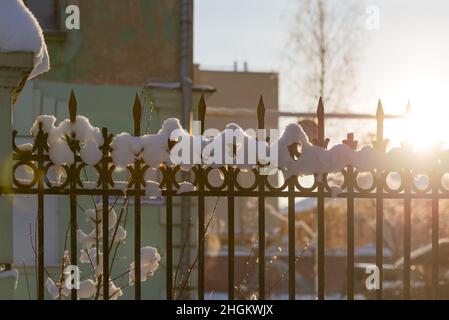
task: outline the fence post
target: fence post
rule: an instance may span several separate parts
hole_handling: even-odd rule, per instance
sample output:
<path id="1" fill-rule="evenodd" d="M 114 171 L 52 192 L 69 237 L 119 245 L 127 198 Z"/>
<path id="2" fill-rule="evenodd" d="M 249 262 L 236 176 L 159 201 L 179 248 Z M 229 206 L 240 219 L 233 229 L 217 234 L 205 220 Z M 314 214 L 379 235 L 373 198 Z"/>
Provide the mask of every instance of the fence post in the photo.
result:
<path id="1" fill-rule="evenodd" d="M 8 191 L 12 185 L 12 140 L 11 136 L 12 132 L 12 106 L 15 102 L 23 87 L 33 66 L 33 53 L 29 52 L 13 52 L 11 53 L 0 53 L 0 167 L 1 171 L 0 180 L 0 195 Z M 4 269 L 8 270 L 13 262 L 13 238 L 12 199 L 6 196 L 0 196 L 0 270 Z M 0 277 L 0 299 L 10 299 L 13 297 L 14 277 Z"/>
<path id="2" fill-rule="evenodd" d="M 354 249 L 355 245 L 355 232 L 354 227 L 355 223 L 354 216 L 354 185 L 356 182 L 356 177 L 353 166 L 349 165 L 346 172 L 347 190 L 347 258 L 347 300 L 354 300 L 354 275 L 355 271 L 354 267 L 355 255 Z M 356 150 L 358 142 L 357 140 L 354 140 L 354 133 L 348 133 L 346 139 L 342 141 L 353 150 Z"/>
<path id="3" fill-rule="evenodd" d="M 318 175 L 318 185 L 317 208 L 317 283 L 317 297 L 320 301 L 325 299 L 325 286 L 324 282 L 325 272 L 325 241 L 324 234 L 325 230 L 324 207 L 324 194 L 325 190 L 324 183 L 327 178 L 326 174 Z M 319 146 L 326 149 L 329 140 L 325 138 L 324 108 L 322 97 L 320 97 L 317 109 L 318 131 L 317 141 Z"/>
<path id="4" fill-rule="evenodd" d="M 74 133 L 73 132 L 70 141 L 69 146 L 73 154 L 73 164 L 69 167 L 71 177 L 69 201 L 70 203 L 70 257 L 71 265 L 77 265 L 77 230 L 78 226 L 77 221 L 77 196 L 76 192 L 77 184 L 76 176 L 77 166 L 77 157 L 76 157 L 79 144 Z M 69 100 L 69 118 L 72 125 L 75 124 L 77 115 L 77 101 L 73 90 L 72 89 Z M 44 229 L 43 194 L 41 194 L 40 203 L 42 203 L 39 212 L 39 241 L 42 241 L 42 249 L 43 247 Z M 44 259 L 41 264 L 39 262 L 40 270 L 39 268 L 40 279 L 39 284 L 40 294 L 43 300 L 44 289 L 43 291 L 44 281 L 43 282 L 44 273 Z M 77 300 L 77 290 L 73 288 L 71 291 L 71 300 Z M 43 190 L 43 185 L 41 181 L 40 189 Z M 38 252 L 43 255 L 43 250 Z"/>
<path id="5" fill-rule="evenodd" d="M 135 231 L 134 248 L 135 270 L 134 269 L 135 277 L 135 300 L 141 300 L 141 231 L 141 170 L 140 172 L 141 163 L 139 160 L 135 160 L 134 165 L 134 189 L 135 193 L 134 195 L 135 203 L 134 207 L 135 211 L 135 220 L 134 227 Z M 138 95 L 136 94 L 133 108 L 134 128 L 134 136 L 139 137 L 141 133 L 141 129 L 142 107 Z"/>
<path id="6" fill-rule="evenodd" d="M 258 171 L 256 177 L 258 180 L 258 224 L 259 246 L 259 299 L 264 301 L 265 297 L 265 198 L 264 194 L 265 182 L 264 176 L 260 175 L 260 171 Z M 259 103 L 257 109 L 258 129 L 265 129 L 265 108 L 262 96 L 260 96 Z M 266 135 L 258 136 L 258 142 L 262 138 L 266 139 Z"/>
<path id="7" fill-rule="evenodd" d="M 376 292 L 376 297 L 378 300 L 382 300 L 383 290 L 383 221 L 384 217 L 383 208 L 383 193 L 384 183 L 383 172 L 382 168 L 376 168 L 376 265 L 379 271 L 379 288 Z M 386 143 L 384 139 L 384 113 L 381 101 L 379 99 L 376 115 L 377 122 L 376 145 L 376 149 L 381 152 L 385 152 L 386 147 Z"/>
<path id="8" fill-rule="evenodd" d="M 198 300 L 204 300 L 204 289 L 205 285 L 204 280 L 204 273 L 205 239 L 205 198 L 204 194 L 205 184 L 205 180 L 204 171 L 201 164 L 198 167 L 197 175 L 198 187 L 198 255 L 199 259 L 198 268 Z M 201 137 L 204 133 L 205 129 L 206 102 L 202 94 L 198 106 L 198 116 L 201 123 Z"/>

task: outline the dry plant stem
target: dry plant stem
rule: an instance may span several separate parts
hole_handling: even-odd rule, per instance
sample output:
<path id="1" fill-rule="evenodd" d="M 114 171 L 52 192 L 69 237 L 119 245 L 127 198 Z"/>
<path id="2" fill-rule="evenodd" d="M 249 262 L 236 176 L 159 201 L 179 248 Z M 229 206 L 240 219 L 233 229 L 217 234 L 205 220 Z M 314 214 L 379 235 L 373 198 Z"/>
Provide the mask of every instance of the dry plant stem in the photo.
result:
<path id="1" fill-rule="evenodd" d="M 98 300 L 100 292 L 100 291 L 102 284 L 102 275 L 100 274 L 97 278 L 97 288 L 96 293 L 94 299 L 94 300 Z"/>
<path id="2" fill-rule="evenodd" d="M 236 285 L 235 287 L 237 296 L 243 296 L 242 294 L 241 287 L 244 282 L 246 279 L 246 277 L 248 277 L 251 270 L 249 270 L 246 272 L 247 267 L 252 256 L 254 252 L 254 250 L 256 246 L 254 243 L 246 259 L 245 265 L 243 270 L 242 271 L 240 279 L 241 279 L 239 285 Z"/>
<path id="3" fill-rule="evenodd" d="M 85 210 L 77 201 L 77 205 L 80 210 L 84 212 Z"/>
<path id="4" fill-rule="evenodd" d="M 34 241 L 33 238 L 33 232 L 31 224 L 29 224 L 29 233 L 30 243 L 32 250 L 34 254 L 35 266 L 34 265 L 35 271 L 35 283 L 38 283 L 37 274 L 38 276 L 38 257 L 35 245 L 37 243 L 36 234 L 35 234 L 34 235 Z M 36 285 L 36 298 L 38 295 L 38 289 Z M 35 223 L 37 224 L 37 216 L 36 219 Z M 36 233 L 35 231 L 37 230 L 34 230 L 34 231 Z"/>
<path id="5" fill-rule="evenodd" d="M 99 249 L 99 244 L 100 240 L 99 235 L 99 225 L 100 223 L 97 218 L 97 214 L 98 210 L 93 197 L 92 195 L 92 199 L 94 203 L 95 211 L 95 220 L 92 220 L 95 224 L 96 235 L 96 239 L 95 239 L 97 251 L 96 258 L 96 264 L 99 265 L 99 253 L 98 255 Z M 117 196 L 112 206 L 108 209 L 108 213 L 110 213 L 114 207 L 117 201 L 118 201 L 118 197 Z"/>
<path id="6" fill-rule="evenodd" d="M 111 239 L 111 243 L 113 244 L 117 233 L 118 228 L 120 225 L 123 214 L 125 210 L 124 209 L 126 205 L 127 207 L 128 201 L 128 197 L 125 198 L 125 199 L 122 207 L 119 214 L 119 217 L 115 226 L 114 229 L 113 235 Z M 112 245 L 109 249 L 108 253 L 109 255 L 111 248 L 112 250 Z"/>
<path id="7" fill-rule="evenodd" d="M 188 284 L 192 271 L 198 260 L 199 256 L 199 254 L 197 254 L 193 262 L 189 268 L 188 271 L 187 275 L 184 281 L 181 285 L 178 294 L 176 298 L 180 297 L 183 292 L 183 291 Z M 212 213 L 210 216 L 206 225 L 204 235 L 205 233 L 205 237 L 207 237 L 207 232 L 212 220 L 216 213 L 217 208 L 219 203 L 220 197 L 217 197 L 217 199 Z"/>
<path id="8" fill-rule="evenodd" d="M 99 236 L 99 223 L 98 219 L 95 219 L 96 236 L 95 240 L 96 244 L 96 266 L 98 266 L 100 262 L 100 258 L 99 251 L 100 253 L 99 246 L 100 239 Z M 101 275 L 102 277 L 101 273 L 97 278 L 97 288 L 95 296 L 95 300 L 97 300 L 99 295 L 100 295 L 101 283 Z M 118 196 L 117 196 L 114 201 L 114 202 L 110 208 L 109 209 L 109 204 L 106 204 L 108 207 L 108 213 L 110 213 L 116 204 L 119 198 Z M 94 200 L 95 210 L 95 217 L 97 217 L 97 205 L 96 207 L 95 202 Z M 95 267 L 94 267 L 89 254 L 87 254 L 94 270 L 95 270 Z M 109 252 L 105 252 L 104 254 L 109 254 Z"/>
<path id="9" fill-rule="evenodd" d="M 268 297 L 270 294 L 271 296 L 271 294 L 275 287 L 276 287 L 287 277 L 285 277 L 288 272 L 288 271 L 284 272 L 283 272 L 280 278 L 271 286 L 267 292 Z M 305 245 L 307 246 L 304 246 L 301 252 L 297 258 L 295 260 L 295 266 L 303 256 L 307 249 L 309 248 L 309 244 Z"/>
<path id="10" fill-rule="evenodd" d="M 108 250 L 111 250 L 115 239 L 119 224 L 121 223 L 121 219 L 123 215 L 123 211 L 124 212 L 126 212 L 125 215 L 124 224 L 123 228 L 125 228 L 128 217 L 129 199 L 127 195 L 125 199 L 125 200 L 120 212 L 119 217 L 114 233 L 114 235 L 111 242 L 112 244 L 110 249 Z M 118 251 L 119 245 L 120 245 L 122 241 L 119 241 L 116 245 L 115 247 L 113 256 L 110 267 L 110 275 L 112 272 L 113 267 L 116 259 L 116 255 Z M 125 207 L 126 207 L 126 211 L 125 211 Z M 107 253 L 110 254 L 110 252 Z"/>
<path id="11" fill-rule="evenodd" d="M 92 272 L 94 272 L 96 267 L 95 266 L 93 262 L 87 249 L 83 249 L 86 253 L 90 262 L 91 266 L 93 270 Z"/>
<path id="12" fill-rule="evenodd" d="M 95 221 L 96 237 L 96 244 L 97 252 L 98 253 L 99 244 L 98 235 L 99 233 L 97 221 Z M 97 205 L 95 199 L 93 195 L 91 195 L 91 199 L 94 207 L 95 213 L 95 217 L 97 216 L 98 208 L 97 210 Z M 85 167 L 83 167 L 83 171 L 86 179 L 87 181 L 88 179 L 87 173 Z M 99 255 L 97 253 L 97 256 L 96 261 L 98 266 L 99 263 Z M 85 210 L 81 208 L 81 209 L 84 213 Z M 78 201 L 77 204 L 79 207 Z M 90 260 L 90 257 L 89 258 Z"/>
<path id="13" fill-rule="evenodd" d="M 119 279 L 124 276 L 128 275 L 131 272 L 135 270 L 135 268 L 131 268 L 123 272 L 114 278 L 109 281 L 112 282 L 113 282 Z"/>
<path id="14" fill-rule="evenodd" d="M 65 237 L 63 254 L 61 260 L 60 277 L 59 281 L 59 285 L 52 279 L 53 282 L 57 285 L 58 285 L 59 299 L 62 299 L 62 289 L 63 283 L 64 265 L 64 255 L 67 248 L 67 244 L 68 236 L 70 228 L 71 223 L 69 223 L 67 228 Z"/>
<path id="15" fill-rule="evenodd" d="M 24 269 L 26 281 L 26 284 L 28 295 L 29 300 L 31 300 L 31 294 L 30 290 L 29 283 L 28 275 L 26 266 L 24 261 L 22 261 L 22 264 Z"/>
<path id="16" fill-rule="evenodd" d="M 37 252 L 35 247 L 35 243 L 33 242 L 32 229 L 31 224 L 29 224 L 29 235 L 31 247 L 33 251 L 35 263 L 35 272 L 37 276 Z M 47 268 L 44 265 L 44 270 L 49 278 L 55 283 L 56 283 L 54 279 L 50 273 L 49 273 Z M 28 283 L 27 282 L 27 285 L 28 287 Z M 35 239 L 34 241 L 36 241 Z M 26 280 L 28 281 L 28 279 Z M 37 282 L 37 279 L 36 280 Z"/>
<path id="17" fill-rule="evenodd" d="M 189 223 L 187 229 L 186 236 L 184 240 L 183 246 L 181 252 L 180 258 L 179 258 L 174 277 L 173 282 L 175 285 L 177 282 L 178 274 L 180 270 L 181 266 L 182 259 L 186 249 L 187 244 L 189 239 L 190 233 L 191 222 L 189 219 Z M 175 291 L 173 291 L 173 297 L 171 298 L 175 298 Z"/>

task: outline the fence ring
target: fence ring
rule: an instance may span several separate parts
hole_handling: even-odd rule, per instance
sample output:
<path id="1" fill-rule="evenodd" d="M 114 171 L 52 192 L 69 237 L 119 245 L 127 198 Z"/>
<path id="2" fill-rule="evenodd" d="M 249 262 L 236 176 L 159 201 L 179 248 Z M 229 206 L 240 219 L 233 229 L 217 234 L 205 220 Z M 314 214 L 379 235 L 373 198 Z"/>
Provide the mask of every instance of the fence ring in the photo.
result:
<path id="1" fill-rule="evenodd" d="M 145 176 L 147 173 L 147 171 L 151 170 L 151 167 L 148 165 L 144 163 L 142 167 L 141 165 L 140 172 L 141 173 L 140 178 L 141 186 L 144 187 L 146 186 L 145 177 Z"/>
<path id="2" fill-rule="evenodd" d="M 180 168 L 179 166 L 171 167 L 173 166 L 167 166 L 164 162 L 164 165 L 160 166 L 159 169 L 162 175 L 162 178 L 160 184 L 159 184 L 161 189 L 165 188 L 169 189 L 169 186 L 173 192 L 175 190 L 180 187 L 176 180 L 176 175 Z"/>
<path id="3" fill-rule="evenodd" d="M 31 188 L 37 183 L 38 179 L 37 168 L 34 164 L 35 163 L 28 161 L 24 160 L 20 160 L 16 162 L 15 162 L 13 166 L 13 184 L 20 188 Z M 30 168 L 32 172 L 33 176 L 29 183 L 23 183 L 18 180 L 15 174 L 17 169 L 22 166 Z"/>
<path id="4" fill-rule="evenodd" d="M 432 189 L 432 185 L 429 173 L 425 175 L 420 175 L 427 177 L 428 181 L 427 180 L 427 185 L 423 188 L 418 187 L 415 182 L 415 175 L 412 176 L 412 187 L 411 185 L 413 192 L 414 192 L 418 194 L 424 194 L 429 193 Z"/>
<path id="5" fill-rule="evenodd" d="M 255 168 L 251 169 L 253 170 L 249 170 L 246 172 L 252 172 L 253 174 L 254 180 L 253 184 L 248 187 L 242 186 L 238 181 L 238 177 L 240 173 L 241 172 L 245 172 L 240 169 L 241 168 L 236 168 L 234 172 L 235 176 L 235 184 L 234 182 L 235 188 L 239 191 L 254 191 L 258 186 L 258 179 L 263 179 L 261 175 L 260 177 L 258 174 L 258 170 Z"/>
<path id="6" fill-rule="evenodd" d="M 278 187 L 274 186 L 271 185 L 268 178 L 266 178 L 265 181 L 265 186 L 267 187 L 268 191 L 281 191 L 285 190 L 288 186 L 288 179 L 284 181 L 282 185 Z"/>
<path id="7" fill-rule="evenodd" d="M 199 166 L 201 165 L 195 165 L 197 166 L 193 166 L 192 169 L 191 169 L 194 174 L 193 175 L 192 182 L 191 182 L 193 186 L 197 187 L 198 185 L 198 176 L 200 173 L 200 169 L 203 169 Z"/>
<path id="8" fill-rule="evenodd" d="M 366 188 L 362 187 L 359 183 L 357 179 L 357 177 L 362 173 L 358 172 L 360 171 L 354 170 L 354 189 L 358 191 L 359 192 L 372 192 L 376 187 L 376 181 L 375 177 L 376 175 L 374 171 L 369 171 L 369 174 L 370 172 L 372 178 L 372 182 L 371 185 Z"/>
<path id="9" fill-rule="evenodd" d="M 446 174 L 449 175 L 449 172 L 443 172 L 441 175 L 440 180 L 439 178 L 440 184 L 440 190 L 444 193 L 449 193 L 449 187 L 445 187 L 445 185 L 443 181 L 444 178 L 445 180 L 445 176 Z M 449 177 L 449 176 L 446 178 L 447 180 Z"/>
<path id="10" fill-rule="evenodd" d="M 180 172 L 180 166 L 178 165 L 173 167 L 171 172 L 172 176 L 172 184 L 173 182 L 172 188 L 179 189 L 179 184 L 176 178 L 177 173 Z"/>
<path id="11" fill-rule="evenodd" d="M 384 188 L 387 192 L 388 193 L 399 193 L 405 190 L 405 179 L 403 171 L 384 171 L 382 177 L 384 181 L 383 186 L 384 184 Z M 399 187 L 395 188 L 390 187 L 388 183 L 388 176 L 391 174 L 393 174 L 396 173 L 399 175 L 400 179 L 400 183 Z"/>
<path id="12" fill-rule="evenodd" d="M 220 191 L 224 190 L 228 183 L 229 179 L 228 174 L 229 176 L 229 174 L 225 167 L 214 168 L 212 167 L 207 167 L 204 171 L 204 178 L 205 176 L 204 182 L 206 187 L 211 191 Z M 223 177 L 223 181 L 221 185 L 215 186 L 209 181 L 209 175 L 213 170 L 217 170 L 221 173 L 220 176 Z"/>
<path id="13" fill-rule="evenodd" d="M 93 166 L 90 166 L 84 163 L 80 163 L 80 164 L 76 169 L 76 176 L 77 184 L 81 187 L 85 186 L 84 185 L 81 179 L 81 174 L 82 176 L 81 170 L 85 168 L 86 167 L 91 167 L 96 170 L 95 171 L 97 175 L 97 181 L 96 179 L 97 186 L 101 186 L 102 181 L 101 172 L 102 168 L 101 163 L 97 164 Z M 108 174 L 107 178 L 112 187 L 111 181 L 112 183 L 112 173 L 115 168 L 116 167 L 112 164 L 109 168 L 108 170 Z"/>
<path id="14" fill-rule="evenodd" d="M 75 172 L 76 172 L 75 176 L 76 182 L 76 184 L 80 186 L 81 188 L 83 187 L 83 183 L 81 179 L 81 170 L 86 167 L 88 167 L 88 165 L 84 163 L 80 163 L 76 168 Z M 101 179 L 100 173 L 99 175 L 98 173 L 98 178 Z M 96 172 L 99 173 L 97 168 L 96 167 L 92 167 L 94 168 L 98 171 Z M 97 182 L 98 184 L 98 181 Z"/>
<path id="15" fill-rule="evenodd" d="M 58 188 L 62 189 L 68 186 L 69 184 L 69 176 L 68 167 L 66 166 L 60 166 L 60 169 L 64 170 L 65 174 L 65 180 L 57 186 L 53 185 L 55 184 L 51 182 L 48 176 L 49 169 L 54 166 L 56 166 L 54 163 L 50 162 L 48 162 L 44 167 L 45 174 L 43 176 L 44 183 L 50 188 Z"/>
<path id="16" fill-rule="evenodd" d="M 342 191 L 343 190 L 347 188 L 347 174 L 346 170 L 342 170 L 341 172 L 335 173 L 333 174 L 341 174 L 343 178 L 343 182 L 340 184 L 336 184 L 335 186 L 339 187 Z M 329 184 L 329 175 L 328 173 L 324 179 L 324 186 L 326 191 L 332 192 L 331 187 Z"/>
<path id="17" fill-rule="evenodd" d="M 302 185 L 300 181 L 299 181 L 301 177 L 297 177 L 294 184 L 297 189 L 302 192 L 311 192 L 315 190 L 318 186 L 319 183 L 318 182 L 316 178 L 316 175 L 313 175 L 313 182 L 311 186 L 310 187 L 306 187 Z M 311 174 L 310 176 L 312 176 Z"/>
<path id="18" fill-rule="evenodd" d="M 385 170 L 382 174 L 383 183 L 383 187 L 387 193 L 400 193 L 400 192 L 404 191 L 405 187 L 404 175 L 402 171 L 387 171 Z M 391 187 L 389 186 L 388 181 L 388 177 L 390 174 L 394 174 L 394 173 L 398 174 L 400 179 L 401 179 L 401 182 L 397 188 Z"/>

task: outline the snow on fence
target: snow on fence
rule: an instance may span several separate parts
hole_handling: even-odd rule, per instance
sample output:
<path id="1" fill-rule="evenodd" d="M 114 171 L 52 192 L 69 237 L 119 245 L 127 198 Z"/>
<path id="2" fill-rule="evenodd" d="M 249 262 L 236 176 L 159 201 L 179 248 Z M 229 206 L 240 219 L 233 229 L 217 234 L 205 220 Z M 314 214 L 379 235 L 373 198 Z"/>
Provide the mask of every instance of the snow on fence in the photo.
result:
<path id="1" fill-rule="evenodd" d="M 173 164 L 167 156 L 178 142 L 170 140 L 170 133 L 175 129 L 182 129 L 176 119 L 167 119 L 158 134 L 141 136 L 140 128 L 142 108 L 137 95 L 133 109 L 134 121 L 134 134 L 123 133 L 113 137 L 106 128 L 99 129 L 92 126 L 87 119 L 76 114 L 77 104 L 73 91 L 69 101 L 70 118 L 57 125 L 53 116 L 40 116 L 31 130 L 35 143 L 16 146 L 15 141 L 16 132 L 13 133 L 13 188 L 0 190 L 0 194 L 30 194 L 38 197 L 37 246 L 38 299 L 43 299 L 45 290 L 44 243 L 44 195 L 68 196 L 70 203 L 69 247 L 64 257 L 72 264 L 77 264 L 79 247 L 85 250 L 102 247 L 102 253 L 83 254 L 79 261 L 92 263 L 95 267 L 95 273 L 105 279 L 110 279 L 112 247 L 118 232 L 119 240 L 126 236 L 126 231 L 118 228 L 117 217 L 108 206 L 103 205 L 85 214 L 95 221 L 102 220 L 96 227 L 101 233 L 101 243 L 92 244 L 95 240 L 77 227 L 77 197 L 89 195 L 101 198 L 101 204 L 109 203 L 112 197 L 132 198 L 134 202 L 134 261 L 130 268 L 130 281 L 134 286 L 136 299 L 141 299 L 141 283 L 156 270 L 160 258 L 157 252 L 151 251 L 151 259 L 142 256 L 141 229 L 141 202 L 144 197 L 165 197 L 166 233 L 166 299 L 173 299 L 177 284 L 173 269 L 173 198 L 178 197 L 190 197 L 197 200 L 198 230 L 197 287 L 199 299 L 204 299 L 204 280 L 205 234 L 208 224 L 205 218 L 205 198 L 210 197 L 226 197 L 228 206 L 228 298 L 234 300 L 235 282 L 235 269 L 234 204 L 236 197 L 258 197 L 258 261 L 259 299 L 265 299 L 265 197 L 288 197 L 288 275 L 289 299 L 296 299 L 295 265 L 297 258 L 295 244 L 295 198 L 317 198 L 317 223 L 318 299 L 325 299 L 324 267 L 325 261 L 324 230 L 325 198 L 338 197 L 347 200 L 347 298 L 354 299 L 354 199 L 376 199 L 376 264 L 379 268 L 382 279 L 383 251 L 383 199 L 404 199 L 404 298 L 410 298 L 410 274 L 411 200 L 424 198 L 432 200 L 432 255 L 433 259 L 432 280 L 433 296 L 437 297 L 438 275 L 438 227 L 439 199 L 449 199 L 449 191 L 441 181 L 449 159 L 447 150 L 436 150 L 431 154 L 415 154 L 406 146 L 386 152 L 386 141 L 383 136 L 384 114 L 380 102 L 377 111 L 377 140 L 374 147 L 366 146 L 359 151 L 352 132 L 343 143 L 327 150 L 329 140 L 325 138 L 324 108 L 321 99 L 317 110 L 318 134 L 316 139 L 310 143 L 299 125 L 293 124 L 275 141 L 268 143 L 263 139 L 259 144 L 269 149 L 277 144 L 279 155 L 279 166 L 285 178 L 281 186 L 274 185 L 267 176 L 258 170 L 267 164 L 235 165 Z M 115 298 L 115 287 L 107 281 L 102 281 L 101 295 L 104 299 Z M 205 132 L 206 102 L 201 98 L 198 108 L 201 133 Z M 264 129 L 265 109 L 262 98 L 257 108 L 258 128 Z M 344 179 L 338 187 L 330 183 L 328 171 L 341 172 Z M 254 178 L 250 186 L 239 184 L 239 176 L 245 170 L 251 172 Z M 413 181 L 416 174 L 427 174 L 430 181 L 427 186 L 417 187 Z M 117 182 L 113 173 L 117 167 L 128 173 L 129 180 Z M 314 180 L 311 186 L 303 186 L 297 176 L 312 173 Z M 210 181 L 212 170 L 220 170 L 223 182 L 218 186 Z M 401 184 L 396 188 L 390 186 L 388 178 L 393 171 L 400 176 Z M 65 293 L 75 299 L 91 294 L 73 290 Z M 191 170 L 190 181 L 180 181 L 180 170 Z M 19 168 L 27 167 L 31 173 L 29 178 L 19 177 Z M 89 182 L 86 169 L 93 170 L 98 178 Z M 160 174 L 160 181 L 154 181 L 148 177 L 157 170 Z M 47 281 L 47 288 L 58 294 L 56 287 Z M 376 297 L 382 298 L 382 281 Z"/>

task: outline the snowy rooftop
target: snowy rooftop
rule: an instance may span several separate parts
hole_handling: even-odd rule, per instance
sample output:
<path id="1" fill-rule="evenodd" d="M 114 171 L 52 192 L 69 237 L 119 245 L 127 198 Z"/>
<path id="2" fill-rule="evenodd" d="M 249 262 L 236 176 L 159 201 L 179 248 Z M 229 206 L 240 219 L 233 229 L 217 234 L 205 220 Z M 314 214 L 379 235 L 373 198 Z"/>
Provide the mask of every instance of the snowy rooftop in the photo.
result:
<path id="1" fill-rule="evenodd" d="M 169 90 L 180 90 L 181 88 L 181 83 L 179 82 L 151 82 L 145 85 L 146 88 L 164 89 Z M 213 86 L 207 85 L 193 85 L 192 88 L 194 91 L 209 92 L 215 92 L 216 90 Z"/>

